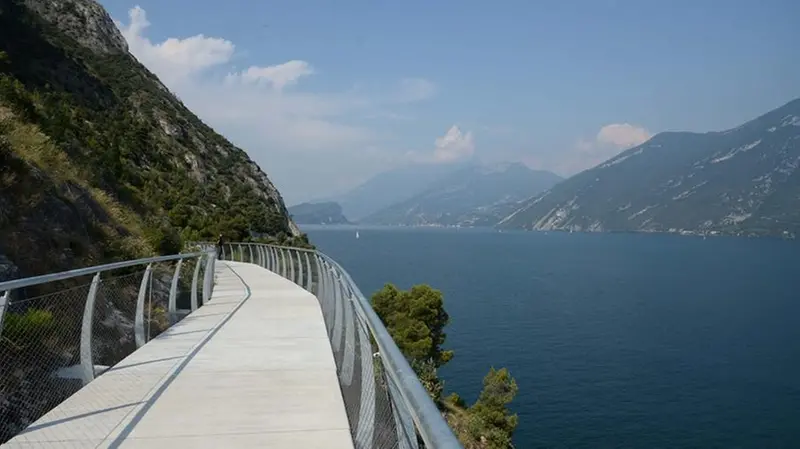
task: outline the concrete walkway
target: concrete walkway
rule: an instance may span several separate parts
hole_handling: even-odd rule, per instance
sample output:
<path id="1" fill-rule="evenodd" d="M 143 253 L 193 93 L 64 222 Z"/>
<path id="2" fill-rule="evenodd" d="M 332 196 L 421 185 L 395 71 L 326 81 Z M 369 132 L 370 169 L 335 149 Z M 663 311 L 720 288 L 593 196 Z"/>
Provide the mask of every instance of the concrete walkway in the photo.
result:
<path id="1" fill-rule="evenodd" d="M 6 444 L 2 448 L 242 448 L 246 447 L 279 448 L 352 449 L 353 445 L 331 350 L 319 304 L 314 296 L 289 281 L 255 265 L 232 262 L 217 262 L 217 282 L 212 299 L 208 303 L 102 375 Z"/>

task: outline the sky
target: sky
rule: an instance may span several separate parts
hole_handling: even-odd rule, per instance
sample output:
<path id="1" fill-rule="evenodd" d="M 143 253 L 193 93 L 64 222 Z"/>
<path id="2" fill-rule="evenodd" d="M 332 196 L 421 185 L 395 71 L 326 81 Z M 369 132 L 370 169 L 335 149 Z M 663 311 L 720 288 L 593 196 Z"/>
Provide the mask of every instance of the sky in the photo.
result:
<path id="1" fill-rule="evenodd" d="M 472 0 L 273 0 L 269 1 L 153 0 L 101 0 L 127 39 L 131 53 L 160 78 L 199 117 L 249 154 L 272 179 L 289 205 L 342 193 L 380 172 L 412 163 L 448 164 L 471 159 L 486 162 L 517 161 L 567 177 L 595 165 L 661 131 L 708 131 L 729 129 L 800 96 L 800 3 L 795 0 L 563 0 L 559 1 L 507 0 L 495 2 Z"/>

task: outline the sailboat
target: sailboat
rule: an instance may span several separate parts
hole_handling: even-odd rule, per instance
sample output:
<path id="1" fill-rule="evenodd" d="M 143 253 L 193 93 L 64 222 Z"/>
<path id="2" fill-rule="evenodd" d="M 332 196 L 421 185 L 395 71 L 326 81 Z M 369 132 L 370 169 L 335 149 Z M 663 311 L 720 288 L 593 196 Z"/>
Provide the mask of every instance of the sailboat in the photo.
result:
<path id="1" fill-rule="evenodd" d="M 356 239 L 359 239 L 360 235 L 359 237 L 359 233 L 357 230 L 355 234 Z"/>

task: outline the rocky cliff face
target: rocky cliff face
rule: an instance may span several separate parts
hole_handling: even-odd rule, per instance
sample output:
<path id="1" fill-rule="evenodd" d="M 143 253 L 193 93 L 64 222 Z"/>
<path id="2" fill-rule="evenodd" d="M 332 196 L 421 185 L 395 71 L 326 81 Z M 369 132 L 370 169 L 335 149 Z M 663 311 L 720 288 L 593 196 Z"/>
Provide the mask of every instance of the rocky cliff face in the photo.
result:
<path id="1" fill-rule="evenodd" d="M 0 240 L 0 281 L 151 255 L 157 252 L 178 253 L 182 240 L 212 239 L 223 232 L 229 241 L 243 239 L 252 232 L 290 239 L 299 235 L 276 188 L 248 155 L 204 124 L 162 85 L 159 80 L 128 53 L 126 43 L 104 9 L 93 0 L 0 0 Z M 13 292 L 0 341 L 0 444 L 80 388 L 80 382 L 61 375 L 79 361 L 79 334 L 88 285 L 87 279 Z M 98 364 L 114 364 L 134 349 L 132 323 L 139 273 L 126 272 L 103 278 L 95 315 L 93 354 Z M 153 278 L 153 314 L 163 315 L 173 266 L 158 267 Z"/>
<path id="2" fill-rule="evenodd" d="M 198 119 L 127 51 L 127 44 L 107 12 L 95 0 L 0 0 L 0 160 L 0 234 L 0 252 L 18 267 L 24 276 L 168 250 L 177 233 L 186 240 L 210 239 L 223 232 L 229 240 L 241 239 L 253 232 L 263 235 L 299 236 L 300 231 L 290 219 L 280 194 L 264 172 L 243 152 Z"/>
<path id="3" fill-rule="evenodd" d="M 93 0 L 24 0 L 25 6 L 49 22 L 57 25 L 60 31 L 81 45 L 98 54 L 126 54 L 128 50 L 127 43 L 103 7 Z"/>

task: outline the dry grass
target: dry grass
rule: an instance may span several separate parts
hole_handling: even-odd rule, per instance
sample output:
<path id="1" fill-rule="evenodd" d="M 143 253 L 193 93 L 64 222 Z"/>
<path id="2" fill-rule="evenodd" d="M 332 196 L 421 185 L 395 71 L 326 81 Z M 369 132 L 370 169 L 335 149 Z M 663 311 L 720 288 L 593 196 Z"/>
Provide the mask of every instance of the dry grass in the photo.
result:
<path id="1" fill-rule="evenodd" d="M 116 239 L 118 248 L 128 254 L 142 256 L 151 254 L 150 246 L 145 239 L 141 218 L 130 209 L 122 205 L 106 192 L 90 185 L 87 181 L 88 177 L 83 170 L 75 166 L 66 154 L 51 141 L 37 126 L 20 122 L 9 109 L 0 105 L 0 132 L 10 145 L 14 155 L 26 162 L 33 168 L 34 173 L 38 171 L 42 177 L 48 177 L 55 185 L 78 185 L 88 194 L 89 200 L 100 206 L 110 218 L 113 223 L 95 223 L 109 239 Z M 43 192 L 26 188 L 25 207 L 34 209 L 41 199 Z M 15 173 L 6 173 L 1 181 L 4 186 L 23 181 Z M 127 235 L 118 232 L 118 228 L 126 229 Z"/>

